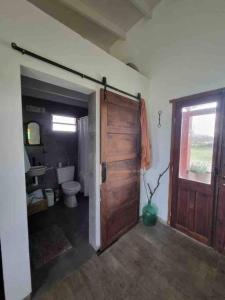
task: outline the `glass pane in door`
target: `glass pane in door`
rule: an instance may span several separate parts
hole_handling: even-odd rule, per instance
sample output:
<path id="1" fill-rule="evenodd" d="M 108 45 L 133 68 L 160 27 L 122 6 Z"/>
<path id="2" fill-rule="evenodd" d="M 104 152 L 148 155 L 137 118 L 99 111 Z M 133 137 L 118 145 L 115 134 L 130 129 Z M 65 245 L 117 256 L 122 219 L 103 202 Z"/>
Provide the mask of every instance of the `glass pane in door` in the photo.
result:
<path id="1" fill-rule="evenodd" d="M 213 158 L 214 136 L 215 128 L 216 114 L 216 110 L 217 102 L 213 102 L 194 106 L 184 107 L 182 109 L 181 141 L 180 148 L 179 177 L 185 179 L 193 181 L 201 182 L 207 184 L 211 183 L 212 166 Z"/>

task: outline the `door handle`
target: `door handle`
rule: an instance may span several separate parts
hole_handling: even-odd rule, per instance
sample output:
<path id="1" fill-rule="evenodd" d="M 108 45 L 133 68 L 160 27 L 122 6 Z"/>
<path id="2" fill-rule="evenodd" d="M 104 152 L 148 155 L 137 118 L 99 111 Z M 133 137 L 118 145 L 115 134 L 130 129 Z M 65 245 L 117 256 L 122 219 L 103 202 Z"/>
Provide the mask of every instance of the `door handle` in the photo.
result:
<path id="1" fill-rule="evenodd" d="M 104 162 L 102 164 L 102 183 L 106 182 L 107 178 L 107 164 L 108 163 Z"/>

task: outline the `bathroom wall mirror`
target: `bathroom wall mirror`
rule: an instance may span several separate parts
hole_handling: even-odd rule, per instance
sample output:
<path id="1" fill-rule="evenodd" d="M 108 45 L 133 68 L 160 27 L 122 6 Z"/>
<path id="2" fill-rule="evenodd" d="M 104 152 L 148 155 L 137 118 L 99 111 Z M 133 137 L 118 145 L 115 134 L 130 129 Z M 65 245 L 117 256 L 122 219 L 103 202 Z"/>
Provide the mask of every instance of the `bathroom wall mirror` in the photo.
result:
<path id="1" fill-rule="evenodd" d="M 26 136 L 27 144 L 30 145 L 39 145 L 41 144 L 40 131 L 40 125 L 36 122 L 28 122 L 26 128 Z"/>

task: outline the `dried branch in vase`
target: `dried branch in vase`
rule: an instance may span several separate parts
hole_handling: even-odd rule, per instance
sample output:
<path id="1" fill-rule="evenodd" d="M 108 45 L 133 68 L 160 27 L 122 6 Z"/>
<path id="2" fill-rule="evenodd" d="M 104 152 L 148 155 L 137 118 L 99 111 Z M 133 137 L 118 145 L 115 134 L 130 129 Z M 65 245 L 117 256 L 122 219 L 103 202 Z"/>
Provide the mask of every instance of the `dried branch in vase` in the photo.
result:
<path id="1" fill-rule="evenodd" d="M 170 163 L 169 163 L 165 170 L 160 174 L 159 175 L 157 181 L 157 183 L 154 189 L 152 188 L 151 187 L 149 183 L 147 181 L 146 183 L 145 174 L 143 174 L 143 176 L 144 184 L 148 200 L 148 203 L 151 203 L 153 196 L 159 187 L 160 185 L 160 181 L 161 179 L 168 170 L 170 166 Z"/>

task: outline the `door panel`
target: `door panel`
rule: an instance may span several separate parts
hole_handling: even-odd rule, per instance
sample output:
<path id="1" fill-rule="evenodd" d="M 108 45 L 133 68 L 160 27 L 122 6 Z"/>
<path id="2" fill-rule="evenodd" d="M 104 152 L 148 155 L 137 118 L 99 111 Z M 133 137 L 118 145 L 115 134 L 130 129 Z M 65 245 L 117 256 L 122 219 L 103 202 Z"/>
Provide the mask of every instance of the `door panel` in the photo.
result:
<path id="1" fill-rule="evenodd" d="M 110 162 L 116 161 L 120 160 L 135 159 L 137 155 L 137 134 L 130 133 L 122 134 L 119 133 L 115 134 L 115 132 L 119 132 L 121 130 L 116 128 L 115 129 L 114 133 L 112 132 L 108 133 L 107 138 L 107 161 Z"/>
<path id="2" fill-rule="evenodd" d="M 133 180 L 128 180 L 116 185 L 111 185 L 109 189 L 108 190 L 108 208 L 110 209 L 114 209 L 122 205 L 130 202 L 134 200 L 138 197 L 137 192 L 137 179 Z"/>
<path id="3" fill-rule="evenodd" d="M 137 181 L 138 180 L 139 172 L 139 170 L 137 170 L 137 165 L 139 165 L 139 159 L 134 159 L 130 160 L 123 160 L 111 162 L 110 161 L 107 165 L 107 171 L 108 175 L 111 179 L 111 181 L 107 184 L 113 184 L 114 182 L 118 184 L 119 183 L 123 180 L 129 179 L 135 177 Z"/>
<path id="4" fill-rule="evenodd" d="M 177 224 L 185 228 L 187 227 L 187 213 L 188 209 L 189 193 L 187 189 L 180 189 L 179 187 L 178 194 L 177 205 L 177 209 L 176 224 Z"/>
<path id="5" fill-rule="evenodd" d="M 136 109 L 131 109 L 126 106 L 119 106 L 119 111 L 118 108 L 118 104 L 114 103 L 109 103 L 108 106 L 108 114 L 107 119 L 108 117 L 108 122 L 109 132 L 111 131 L 115 131 L 114 127 L 115 128 L 122 128 L 121 133 L 131 133 L 136 130 L 138 130 L 137 125 L 138 125 L 138 121 L 136 113 Z M 127 109 L 129 109 L 129 114 L 127 114 Z"/>
<path id="6" fill-rule="evenodd" d="M 191 236 L 205 243 L 208 243 L 208 239 L 210 235 L 211 222 L 212 202 L 211 204 L 212 195 L 207 193 L 203 193 L 196 191 L 191 190 L 187 188 L 180 187 L 178 192 L 177 207 L 177 220 L 176 225 L 180 230 L 185 231 L 185 233 L 189 232 Z"/>
<path id="7" fill-rule="evenodd" d="M 123 206 L 119 209 L 111 213 L 107 223 L 106 222 L 107 230 L 107 234 L 106 238 L 111 241 L 110 242 L 109 244 L 115 240 L 133 226 L 137 223 L 137 219 L 138 205 L 137 201 L 133 201 L 131 204 L 127 204 Z M 108 246 L 108 243 L 106 243 L 106 246 Z"/>
<path id="8" fill-rule="evenodd" d="M 137 223 L 138 219 L 139 206 L 140 162 L 140 122 L 139 103 L 111 92 L 107 92 L 107 96 L 104 100 L 104 91 L 101 89 L 101 160 L 104 176 L 104 181 L 101 186 L 101 249 L 104 249 L 130 228 Z"/>
<path id="9" fill-rule="evenodd" d="M 174 142 L 172 156 L 173 171 L 172 198 L 171 225 L 194 238 L 206 244 L 211 244 L 212 235 L 215 183 L 216 183 L 215 170 L 218 147 L 218 113 L 220 105 L 220 98 L 217 94 L 210 97 L 201 97 L 176 103 L 174 109 L 173 138 Z"/>

